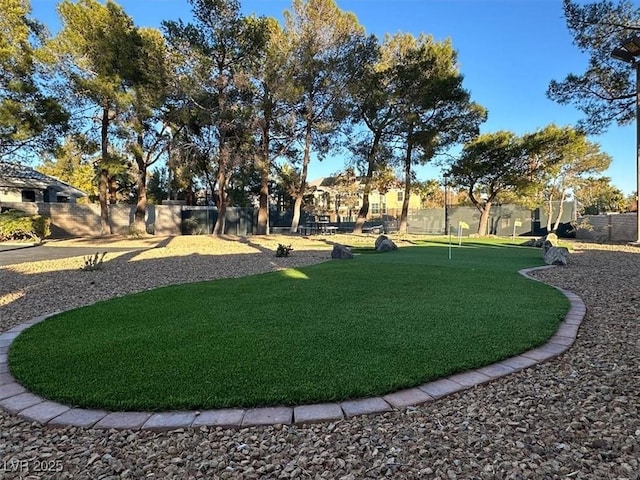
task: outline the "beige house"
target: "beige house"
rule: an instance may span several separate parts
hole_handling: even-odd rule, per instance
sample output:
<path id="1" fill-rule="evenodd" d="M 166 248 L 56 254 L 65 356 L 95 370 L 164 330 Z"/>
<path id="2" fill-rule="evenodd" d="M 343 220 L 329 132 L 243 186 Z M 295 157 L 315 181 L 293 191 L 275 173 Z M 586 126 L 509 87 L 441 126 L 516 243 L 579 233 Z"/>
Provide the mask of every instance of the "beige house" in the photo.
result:
<path id="1" fill-rule="evenodd" d="M 341 221 L 355 221 L 363 202 L 364 182 L 349 191 L 335 186 L 334 177 L 322 177 L 308 183 L 308 208 L 316 214 L 329 215 L 332 222 L 336 222 L 339 215 Z M 404 197 L 404 188 L 392 188 L 384 194 L 381 194 L 377 191 L 372 191 L 369 195 L 369 211 L 368 218 L 380 218 L 384 216 L 389 216 L 400 219 Z M 413 210 L 421 208 L 421 200 L 418 195 L 412 194 L 409 199 L 409 209 Z"/>
<path id="2" fill-rule="evenodd" d="M 27 166 L 5 162 L 0 162 L 0 202 L 33 202 L 56 203 L 60 202 L 75 203 L 78 198 L 87 197 L 86 193 L 62 181 L 39 172 Z"/>

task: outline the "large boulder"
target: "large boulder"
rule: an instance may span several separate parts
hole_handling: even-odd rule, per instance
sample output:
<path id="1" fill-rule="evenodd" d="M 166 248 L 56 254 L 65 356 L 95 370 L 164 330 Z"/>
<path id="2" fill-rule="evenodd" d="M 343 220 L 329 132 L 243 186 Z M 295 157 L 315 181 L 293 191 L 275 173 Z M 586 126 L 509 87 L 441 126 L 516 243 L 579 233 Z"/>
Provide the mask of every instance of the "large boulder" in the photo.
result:
<path id="1" fill-rule="evenodd" d="M 332 251 L 331 256 L 332 259 L 351 259 L 355 257 L 349 248 L 343 245 L 339 244 L 335 244 Z"/>
<path id="2" fill-rule="evenodd" d="M 395 250 L 398 248 L 396 244 L 391 240 L 387 238 L 380 242 L 376 248 L 377 252 L 386 252 Z"/>
<path id="3" fill-rule="evenodd" d="M 563 247 L 550 246 L 544 250 L 544 260 L 546 264 L 551 265 L 567 265 L 568 249 Z"/>
<path id="4" fill-rule="evenodd" d="M 384 240 L 388 240 L 388 237 L 385 235 L 380 235 L 376 238 L 375 243 L 375 248 L 377 251 L 379 246 Z"/>
<path id="5" fill-rule="evenodd" d="M 543 258 L 546 254 L 546 253 L 550 248 L 555 247 L 558 245 L 558 238 L 556 234 L 555 233 L 551 233 L 540 239 L 541 245 L 543 252 Z"/>
<path id="6" fill-rule="evenodd" d="M 556 246 L 558 243 L 558 236 L 554 233 L 549 233 L 548 235 L 529 240 L 521 245 L 525 246 L 529 246 L 541 248 L 544 248 L 548 241 L 548 246 Z"/>
<path id="7" fill-rule="evenodd" d="M 554 232 L 547 234 L 544 238 L 545 241 L 548 241 L 551 242 L 555 247 L 558 243 L 558 237 Z"/>

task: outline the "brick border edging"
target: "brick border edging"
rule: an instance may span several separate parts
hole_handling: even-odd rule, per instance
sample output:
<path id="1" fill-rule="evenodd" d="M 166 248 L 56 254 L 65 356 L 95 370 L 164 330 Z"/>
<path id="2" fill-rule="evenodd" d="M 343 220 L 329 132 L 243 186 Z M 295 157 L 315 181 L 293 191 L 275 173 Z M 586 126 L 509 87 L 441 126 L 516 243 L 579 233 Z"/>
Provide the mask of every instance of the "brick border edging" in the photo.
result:
<path id="1" fill-rule="evenodd" d="M 266 425 L 319 423 L 336 421 L 355 416 L 378 413 L 420 405 L 516 372 L 553 358 L 566 351 L 575 341 L 579 327 L 586 313 L 586 308 L 581 298 L 569 291 L 554 286 L 570 300 L 570 309 L 557 331 L 546 344 L 513 357 L 481 368 L 460 373 L 412 388 L 381 396 L 339 402 L 289 407 L 272 407 L 248 409 L 223 409 L 203 411 L 145 412 L 113 412 L 75 408 L 47 400 L 29 392 L 17 382 L 9 372 L 7 355 L 10 344 L 24 330 L 59 312 L 38 317 L 0 334 L 0 407 L 26 420 L 53 427 L 73 426 L 87 428 L 125 430 L 123 429 L 164 431 L 205 426 L 232 428 Z M 519 270 L 519 274 L 536 281 L 540 281 L 527 275 L 532 271 L 550 268 L 554 266 L 544 266 Z"/>

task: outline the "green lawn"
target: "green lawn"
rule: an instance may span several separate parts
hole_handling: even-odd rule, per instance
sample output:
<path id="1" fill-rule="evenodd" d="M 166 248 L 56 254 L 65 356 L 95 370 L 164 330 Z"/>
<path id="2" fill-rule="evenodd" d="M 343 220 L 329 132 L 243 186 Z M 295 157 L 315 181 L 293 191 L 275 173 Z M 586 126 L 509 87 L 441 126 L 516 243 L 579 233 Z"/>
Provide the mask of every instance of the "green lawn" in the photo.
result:
<path id="1" fill-rule="evenodd" d="M 449 261 L 446 243 L 425 242 L 384 254 L 362 254 L 349 261 L 330 261 L 319 265 L 247 277 L 168 287 L 107 301 L 57 315 L 29 329 L 16 339 L 8 351 L 11 373 L 30 390 L 50 399 L 83 407 L 135 410 L 197 409 L 325 402 L 385 393 L 500 360 L 544 343 L 553 334 L 569 308 L 567 299 L 555 289 L 516 274 L 519 269 L 542 264 L 539 250 L 497 243 L 469 242 L 454 247 Z"/>

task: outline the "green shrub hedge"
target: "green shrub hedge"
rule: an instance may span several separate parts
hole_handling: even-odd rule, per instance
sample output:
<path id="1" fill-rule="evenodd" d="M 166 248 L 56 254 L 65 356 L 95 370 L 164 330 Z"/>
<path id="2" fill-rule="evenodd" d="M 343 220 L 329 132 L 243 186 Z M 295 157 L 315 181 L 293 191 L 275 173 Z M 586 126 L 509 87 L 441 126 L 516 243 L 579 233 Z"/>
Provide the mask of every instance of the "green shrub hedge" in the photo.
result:
<path id="1" fill-rule="evenodd" d="M 0 241 L 17 240 L 42 240 L 50 235 L 50 219 L 39 215 L 29 215 L 25 212 L 12 209 L 0 214 Z"/>

